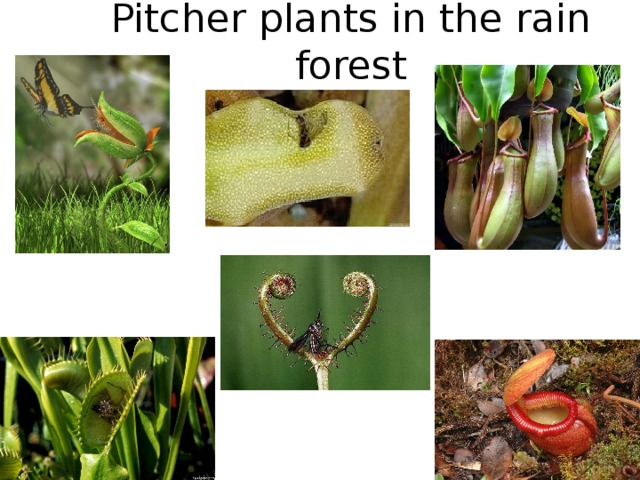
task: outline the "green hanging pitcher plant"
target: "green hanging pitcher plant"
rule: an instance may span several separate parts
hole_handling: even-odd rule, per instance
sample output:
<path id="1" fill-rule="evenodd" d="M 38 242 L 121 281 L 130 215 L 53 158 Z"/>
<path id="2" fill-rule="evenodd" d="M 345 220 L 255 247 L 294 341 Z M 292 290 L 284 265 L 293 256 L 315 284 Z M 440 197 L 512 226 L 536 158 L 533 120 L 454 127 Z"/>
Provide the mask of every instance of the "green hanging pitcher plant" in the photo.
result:
<path id="1" fill-rule="evenodd" d="M 439 133 L 448 141 L 436 151 L 441 165 L 449 169 L 443 211 L 444 223 L 452 239 L 466 249 L 506 249 L 512 247 L 523 230 L 520 246 L 534 248 L 555 244 L 560 235 L 571 249 L 599 249 L 619 245 L 619 231 L 614 222 L 614 235 L 609 235 L 608 203 L 619 204 L 620 168 L 620 106 L 613 103 L 620 101 L 620 67 L 613 66 L 572 65 L 438 65 L 436 69 L 435 110 Z M 602 202 L 596 202 L 598 190 L 602 190 Z M 522 130 L 522 120 L 528 122 L 528 129 Z M 531 239 L 538 236 L 554 242 Z M 540 216 L 537 222 L 524 222 Z M 576 119 L 573 110 L 582 118 Z"/>
<path id="2" fill-rule="evenodd" d="M 122 183 L 111 188 L 101 201 L 98 210 L 98 218 L 100 227 L 104 234 L 101 238 L 106 239 L 106 206 L 110 199 L 117 191 L 128 188 L 147 197 L 147 189 L 141 182 L 152 175 L 156 167 L 156 161 L 152 153 L 153 148 L 156 144 L 155 138 L 160 127 L 153 128 L 145 133 L 144 128 L 134 117 L 114 108 L 106 102 L 103 91 L 100 96 L 96 110 L 96 120 L 99 130 L 85 130 L 76 135 L 76 146 L 83 143 L 90 143 L 113 157 L 125 160 L 124 168 L 131 166 L 143 158 L 149 158 L 150 165 L 147 171 L 135 178 L 126 172 L 121 178 Z M 114 227 L 113 230 L 121 230 L 136 238 L 149 244 L 159 250 L 166 250 L 166 241 L 155 227 L 137 220 L 130 220 L 124 224 Z"/>
<path id="3" fill-rule="evenodd" d="M 71 348 L 74 353 L 69 355 L 60 339 L 0 338 L 0 347 L 6 361 L 3 419 L 4 425 L 11 425 L 17 417 L 16 405 L 28 409 L 24 399 L 16 396 L 18 375 L 26 380 L 34 391 L 43 416 L 42 433 L 51 443 L 56 462 L 23 462 L 18 426 L 0 428 L 0 480 L 15 480 L 22 470 L 21 478 L 45 478 L 123 480 L 170 479 L 174 477 L 180 442 L 188 415 L 195 445 L 200 451 L 213 447 L 213 418 L 201 382 L 195 378 L 206 342 L 205 338 L 140 338 L 130 354 L 121 338 L 72 339 Z M 199 418 L 198 408 L 204 413 L 206 426 L 210 433 L 211 445 L 207 447 Z M 172 395 L 178 395 L 177 416 L 172 423 Z M 141 408 L 143 398 L 150 392 L 153 387 L 152 399 Z"/>

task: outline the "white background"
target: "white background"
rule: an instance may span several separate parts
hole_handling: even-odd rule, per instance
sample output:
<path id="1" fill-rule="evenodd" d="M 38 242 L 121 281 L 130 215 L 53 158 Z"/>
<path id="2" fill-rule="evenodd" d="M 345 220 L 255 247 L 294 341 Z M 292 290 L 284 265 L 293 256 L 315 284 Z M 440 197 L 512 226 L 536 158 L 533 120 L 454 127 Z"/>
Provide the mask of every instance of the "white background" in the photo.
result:
<path id="1" fill-rule="evenodd" d="M 564 8 L 584 8 L 589 14 L 589 34 L 517 33 L 517 8 L 558 10 L 558 1 L 465 1 L 464 6 L 479 11 L 493 7 L 502 13 L 501 33 L 443 33 L 440 21 L 441 2 L 400 1 L 401 8 L 421 8 L 425 16 L 425 33 L 392 34 L 393 2 L 350 2 L 353 9 L 376 9 L 376 33 L 278 33 L 260 41 L 260 9 L 284 9 L 285 2 L 190 1 L 190 7 L 201 11 L 247 9 L 237 33 L 136 33 L 129 24 L 114 34 L 114 3 L 107 2 L 29 0 L 4 4 L 0 66 L 0 149 L 5 170 L 0 176 L 0 333 L 4 336 L 76 335 L 97 336 L 216 336 L 220 330 L 219 256 L 229 254 L 431 254 L 431 338 L 640 338 L 636 313 L 638 190 L 625 189 L 623 250 L 619 252 L 433 252 L 433 66 L 438 63 L 621 64 L 625 79 L 637 77 L 638 35 L 636 2 L 564 0 Z M 170 54 L 171 58 L 171 251 L 170 255 L 14 255 L 14 55 L 41 56 L 57 54 Z M 204 228 L 204 89 L 411 89 L 411 228 L 298 229 L 274 228 Z M 433 392 L 276 392 L 218 391 L 216 405 L 216 468 L 218 479 L 334 478 L 401 479 L 433 478 Z M 400 67 L 407 80 L 353 80 L 344 75 L 341 80 L 299 81 L 296 57 L 303 48 L 328 58 L 339 56 L 392 57 L 397 49 L 408 60 Z M 622 143 L 626 186 L 639 170 L 632 142 Z M 344 10 L 346 2 L 298 2 L 292 8 Z M 623 92 L 626 113 L 638 108 L 632 82 Z M 182 8 L 184 2 L 153 1 L 155 9 Z M 638 127 L 635 116 L 624 115 L 625 131 L 632 132 Z M 224 369 L 224 353 L 217 348 L 219 372 Z M 286 425 L 275 418 L 278 411 L 286 413 Z M 432 358 L 433 339 L 424 352 Z"/>

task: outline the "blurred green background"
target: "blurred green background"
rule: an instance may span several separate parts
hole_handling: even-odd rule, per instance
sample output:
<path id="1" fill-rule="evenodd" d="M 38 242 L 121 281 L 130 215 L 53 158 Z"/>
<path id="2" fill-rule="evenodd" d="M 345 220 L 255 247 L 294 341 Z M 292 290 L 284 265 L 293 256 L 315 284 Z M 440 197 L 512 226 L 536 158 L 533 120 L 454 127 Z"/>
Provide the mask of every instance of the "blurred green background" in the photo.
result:
<path id="1" fill-rule="evenodd" d="M 344 323 L 363 301 L 342 292 L 342 279 L 348 272 L 361 271 L 373 275 L 379 287 L 378 309 L 373 318 L 374 323 L 366 331 L 366 343 L 355 342 L 357 355 L 337 355 L 339 368 L 332 367 L 329 378 L 329 389 L 429 389 L 430 309 L 430 258 L 426 256 L 221 256 L 221 389 L 317 389 L 315 374 L 301 359 L 291 368 L 297 357 L 292 354 L 288 356 L 281 343 L 269 349 L 275 340 L 262 336 L 270 331 L 264 324 L 257 302 L 259 286 L 266 275 L 280 271 L 292 274 L 298 283 L 295 295 L 284 301 L 272 300 L 273 309 L 283 307 L 288 324 L 296 329 L 296 336 L 302 334 L 320 311 L 323 324 L 329 328 L 327 340 L 334 344 L 340 332 L 345 332 Z"/>
<path id="2" fill-rule="evenodd" d="M 74 149 L 74 136 L 83 130 L 95 128 L 96 109 L 84 109 L 76 116 L 65 118 L 49 115 L 43 117 L 38 113 L 34 101 L 20 81 L 22 76 L 35 88 L 35 65 L 42 56 L 38 55 L 15 56 L 15 143 L 16 147 L 15 160 L 16 192 L 29 198 L 43 198 L 49 195 L 62 195 L 59 187 L 74 191 L 76 195 L 90 194 L 94 186 L 101 190 L 112 175 L 123 175 L 124 160 L 114 159 L 98 149 L 85 144 Z M 46 55 L 47 64 L 61 94 L 67 94 L 81 106 L 94 106 L 103 90 L 107 102 L 115 108 L 134 116 L 141 123 L 146 131 L 154 127 L 160 127 L 154 152 L 158 165 L 152 177 L 156 190 L 169 193 L 169 56 L 66 56 Z M 145 160 L 126 170 L 135 176 L 149 168 Z"/>

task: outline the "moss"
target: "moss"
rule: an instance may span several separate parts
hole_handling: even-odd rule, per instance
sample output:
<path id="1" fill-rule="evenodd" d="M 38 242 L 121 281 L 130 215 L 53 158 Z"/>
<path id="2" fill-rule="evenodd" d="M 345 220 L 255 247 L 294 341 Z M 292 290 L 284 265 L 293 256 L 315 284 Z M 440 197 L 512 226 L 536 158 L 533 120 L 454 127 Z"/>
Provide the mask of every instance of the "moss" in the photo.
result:
<path id="1" fill-rule="evenodd" d="M 617 469 L 625 465 L 640 465 L 640 445 L 636 435 L 626 435 L 609 435 L 607 439 L 598 443 L 591 451 L 588 458 L 580 462 L 576 463 L 575 468 L 578 478 L 582 478 L 592 480 L 608 480 L 612 479 L 614 474 Z"/>
<path id="2" fill-rule="evenodd" d="M 618 340 L 620 341 L 565 341 L 557 342 L 552 345 L 557 355 L 558 361 L 569 363 L 574 357 L 581 360 L 577 363 L 573 363 L 571 368 L 561 377 L 562 386 L 568 390 L 573 390 L 576 394 L 585 396 L 599 393 L 606 389 L 611 383 L 613 378 L 624 378 L 637 370 L 637 359 L 640 354 L 640 344 L 636 342 Z"/>
<path id="3" fill-rule="evenodd" d="M 455 421 L 468 420 L 470 416 L 478 413 L 476 402 L 470 398 L 465 389 L 463 375 L 463 371 L 467 371 L 472 364 L 468 359 L 472 359 L 478 355 L 479 351 L 472 342 L 440 341 L 436 343 L 435 354 L 437 365 L 455 365 L 459 368 L 452 368 L 442 369 L 436 378 L 435 393 L 435 416 L 436 426 Z"/>
<path id="4" fill-rule="evenodd" d="M 538 461 L 534 457 L 529 455 L 523 451 L 516 451 L 513 457 L 513 463 L 519 475 L 529 471 L 535 471 L 539 468 Z"/>
<path id="5" fill-rule="evenodd" d="M 559 467 L 562 480 L 578 480 L 584 478 L 577 475 L 575 465 L 573 459 L 569 457 L 560 457 L 559 462 Z"/>

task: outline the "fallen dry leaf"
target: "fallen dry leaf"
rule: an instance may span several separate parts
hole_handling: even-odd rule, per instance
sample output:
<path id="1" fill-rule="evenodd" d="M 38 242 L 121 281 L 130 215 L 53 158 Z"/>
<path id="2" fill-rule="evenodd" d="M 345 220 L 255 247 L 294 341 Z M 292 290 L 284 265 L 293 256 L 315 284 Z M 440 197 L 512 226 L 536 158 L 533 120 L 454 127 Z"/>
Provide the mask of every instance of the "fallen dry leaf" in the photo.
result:
<path id="1" fill-rule="evenodd" d="M 496 437 L 491 440 L 489 444 L 482 453 L 482 471 L 485 475 L 487 480 L 498 480 L 504 477 L 511 467 L 513 459 L 513 454 L 511 449 L 506 440 L 501 437 Z"/>
<path id="2" fill-rule="evenodd" d="M 505 409 L 504 403 L 502 399 L 494 397 L 488 400 L 478 400 L 477 403 L 479 410 L 486 416 L 490 416 L 495 414 Z"/>
<path id="3" fill-rule="evenodd" d="M 467 387 L 470 392 L 474 392 L 481 389 L 488 381 L 488 377 L 484 368 L 481 362 L 479 362 L 470 367 L 469 371 L 467 372 L 467 376 L 466 381 Z"/>
<path id="4" fill-rule="evenodd" d="M 464 448 L 459 448 L 455 451 L 453 459 L 455 463 L 463 463 L 472 461 L 475 455 L 474 454 L 471 450 Z"/>
<path id="5" fill-rule="evenodd" d="M 492 340 L 484 347 L 483 353 L 488 357 L 494 359 L 502 354 L 506 345 L 506 342 L 497 340 Z"/>

